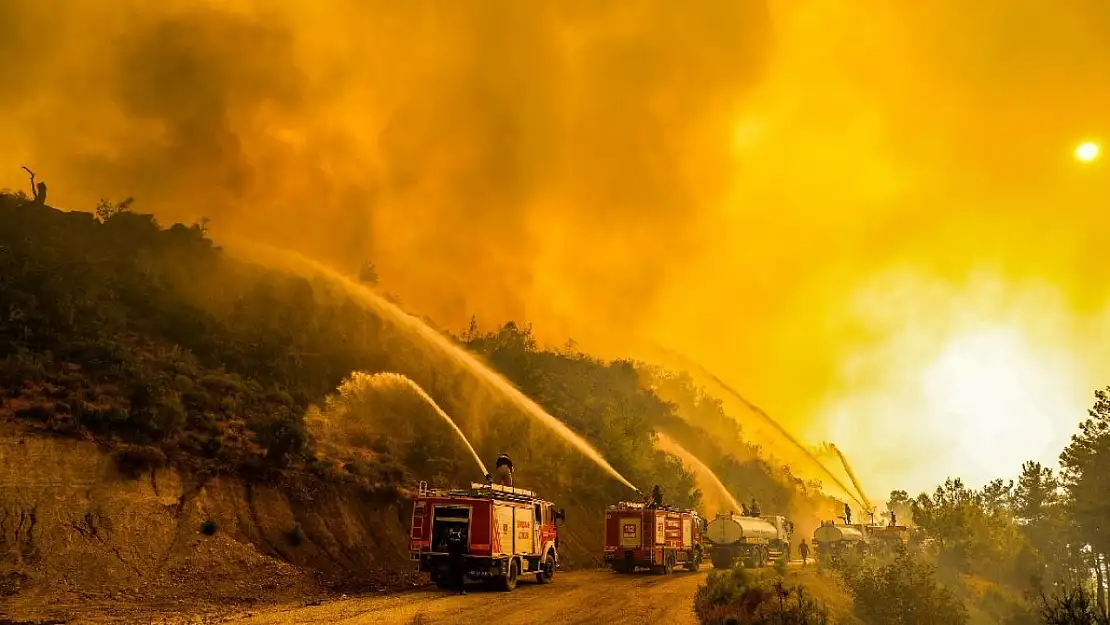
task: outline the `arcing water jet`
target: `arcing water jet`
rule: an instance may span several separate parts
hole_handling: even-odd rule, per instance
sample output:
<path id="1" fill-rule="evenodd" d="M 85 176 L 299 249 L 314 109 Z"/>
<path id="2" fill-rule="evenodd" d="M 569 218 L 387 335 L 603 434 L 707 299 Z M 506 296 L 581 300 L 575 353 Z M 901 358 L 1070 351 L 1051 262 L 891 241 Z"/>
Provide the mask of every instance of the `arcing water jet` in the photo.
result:
<path id="1" fill-rule="evenodd" d="M 439 333 L 419 319 L 409 314 L 373 291 L 325 265 L 296 253 L 243 242 L 245 246 L 264 251 L 270 256 L 276 256 L 283 261 L 294 260 L 295 264 L 314 273 L 326 276 L 342 286 L 350 293 L 402 327 L 412 332 L 440 350 L 487 384 L 500 392 L 525 413 L 546 426 L 620 482 L 638 493 L 638 489 L 606 461 L 603 456 L 585 440 L 518 390 L 507 380 L 483 364 L 474 356 Z"/>
<path id="2" fill-rule="evenodd" d="M 694 467 L 696 477 L 708 478 L 712 483 L 728 501 L 731 505 L 731 511 L 739 513 L 742 507 L 711 469 L 691 453 L 686 450 L 673 439 L 660 430 L 656 432 L 661 449 L 679 457 Z"/>
<path id="3" fill-rule="evenodd" d="M 862 506 L 866 505 L 809 450 L 803 445 L 780 424 L 762 409 L 748 400 L 718 377 L 698 363 L 672 350 L 661 347 L 656 348 L 691 365 L 741 402 L 750 411 L 760 417 L 806 456 L 814 465 L 849 497 L 858 504 Z"/>
<path id="4" fill-rule="evenodd" d="M 837 455 L 841 463 L 853 485 L 862 499 L 865 509 L 869 514 L 875 511 L 862 488 L 845 456 L 834 443 L 827 444 L 833 452 Z"/>
<path id="5" fill-rule="evenodd" d="M 410 390 L 429 405 L 454 431 L 466 446 L 481 470 L 483 477 L 490 474 L 476 451 L 465 435 L 453 420 L 416 382 L 401 374 L 388 372 L 369 374 L 361 372 L 354 372 L 351 376 L 352 381 L 362 381 L 369 386 L 382 389 L 389 388 L 405 388 Z"/>

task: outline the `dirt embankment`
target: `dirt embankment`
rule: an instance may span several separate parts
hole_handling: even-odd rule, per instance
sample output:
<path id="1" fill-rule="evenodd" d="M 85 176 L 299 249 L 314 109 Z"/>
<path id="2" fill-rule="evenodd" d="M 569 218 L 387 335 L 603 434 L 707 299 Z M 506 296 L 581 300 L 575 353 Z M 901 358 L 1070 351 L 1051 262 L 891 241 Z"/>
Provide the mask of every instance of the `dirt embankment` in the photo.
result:
<path id="1" fill-rule="evenodd" d="M 403 586 L 414 580 L 405 542 L 409 511 L 395 494 L 372 494 L 356 487 L 291 477 L 278 484 L 253 483 L 231 476 L 196 477 L 171 469 L 148 470 L 135 479 L 121 474 L 114 458 L 89 442 L 30 435 L 13 429 L 0 429 L 0 615 L 23 613 L 46 615 L 72 604 L 99 599 L 177 601 L 268 601 L 321 593 L 338 583 L 361 589 Z"/>

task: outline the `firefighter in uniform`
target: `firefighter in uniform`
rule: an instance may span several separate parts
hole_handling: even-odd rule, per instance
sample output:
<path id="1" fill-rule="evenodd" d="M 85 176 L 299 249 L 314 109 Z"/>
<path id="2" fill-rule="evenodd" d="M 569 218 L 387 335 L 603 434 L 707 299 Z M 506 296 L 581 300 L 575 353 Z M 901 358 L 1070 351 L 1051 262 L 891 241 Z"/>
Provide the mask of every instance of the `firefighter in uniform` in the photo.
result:
<path id="1" fill-rule="evenodd" d="M 507 454 L 503 454 L 496 459 L 495 468 L 498 474 L 497 480 L 498 484 L 506 486 L 513 486 L 513 463 Z"/>
<path id="2" fill-rule="evenodd" d="M 845 525 L 851 525 L 851 516 L 852 512 L 850 506 L 845 502 L 844 507 Z"/>
<path id="3" fill-rule="evenodd" d="M 465 559 L 466 541 L 462 527 L 456 527 L 449 530 L 447 541 L 447 548 L 449 556 L 449 564 L 450 568 L 449 573 L 451 584 L 460 594 L 465 594 Z"/>
<path id="4" fill-rule="evenodd" d="M 807 563 L 809 552 L 809 547 L 804 538 L 803 538 L 799 546 L 799 552 L 802 558 L 803 562 L 803 568 L 807 567 Z"/>
<path id="5" fill-rule="evenodd" d="M 753 496 L 750 508 L 749 508 L 751 516 L 755 517 L 759 517 L 761 512 L 756 499 Z"/>
<path id="6" fill-rule="evenodd" d="M 655 508 L 660 508 L 663 504 L 663 495 L 661 487 L 658 485 L 653 486 L 651 498 L 650 507 Z"/>

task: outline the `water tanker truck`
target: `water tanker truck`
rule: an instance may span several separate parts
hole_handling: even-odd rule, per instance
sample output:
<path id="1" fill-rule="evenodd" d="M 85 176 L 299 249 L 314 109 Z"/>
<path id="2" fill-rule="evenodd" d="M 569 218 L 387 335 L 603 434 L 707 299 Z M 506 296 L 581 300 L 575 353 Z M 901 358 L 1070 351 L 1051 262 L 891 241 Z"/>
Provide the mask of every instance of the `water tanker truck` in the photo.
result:
<path id="1" fill-rule="evenodd" d="M 839 525 L 832 521 L 825 521 L 814 531 L 813 542 L 819 560 L 826 561 L 838 559 L 846 554 L 864 555 L 868 548 L 869 536 L 863 526 Z"/>
<path id="2" fill-rule="evenodd" d="M 881 554 L 891 554 L 907 548 L 909 543 L 909 530 L 908 526 L 892 525 L 870 525 L 866 528 L 870 537 L 871 551 Z"/>
<path id="3" fill-rule="evenodd" d="M 706 536 L 713 565 L 717 568 L 731 568 L 736 560 L 742 560 L 745 567 L 764 567 L 768 562 L 784 557 L 789 558 L 791 550 L 790 543 L 793 524 L 781 515 L 771 515 L 758 517 L 739 515 L 731 513 L 720 513 L 708 523 Z"/>
<path id="4" fill-rule="evenodd" d="M 704 530 L 704 520 L 693 510 L 662 505 L 661 496 L 657 496 L 651 503 L 623 501 L 607 506 L 605 513 L 605 534 L 604 561 L 616 573 L 631 573 L 638 568 L 645 568 L 659 573 L 670 574 L 679 564 L 689 571 L 698 571 L 703 557 L 702 535 Z"/>

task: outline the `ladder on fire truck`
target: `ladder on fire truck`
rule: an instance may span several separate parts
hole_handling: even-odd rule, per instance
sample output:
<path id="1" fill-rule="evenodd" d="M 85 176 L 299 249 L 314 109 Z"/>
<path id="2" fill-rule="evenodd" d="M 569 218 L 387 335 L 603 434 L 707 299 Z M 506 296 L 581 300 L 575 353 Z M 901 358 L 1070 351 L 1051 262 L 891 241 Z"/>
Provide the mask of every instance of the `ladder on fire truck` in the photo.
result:
<path id="1" fill-rule="evenodd" d="M 532 503 L 538 498 L 534 491 L 496 484 L 484 484 L 471 482 L 470 489 L 439 490 L 429 487 L 427 481 L 420 481 L 419 486 L 419 495 L 423 497 L 430 496 L 463 497 L 475 497 L 522 503 Z"/>
<path id="2" fill-rule="evenodd" d="M 622 511 L 643 510 L 648 508 L 647 504 L 641 502 L 621 501 L 615 504 L 610 504 L 606 507 L 608 511 Z M 668 512 L 691 513 L 698 517 L 696 511 L 690 510 L 685 510 L 677 507 L 666 505 L 654 507 L 654 509 Z"/>

